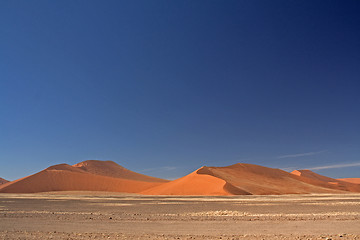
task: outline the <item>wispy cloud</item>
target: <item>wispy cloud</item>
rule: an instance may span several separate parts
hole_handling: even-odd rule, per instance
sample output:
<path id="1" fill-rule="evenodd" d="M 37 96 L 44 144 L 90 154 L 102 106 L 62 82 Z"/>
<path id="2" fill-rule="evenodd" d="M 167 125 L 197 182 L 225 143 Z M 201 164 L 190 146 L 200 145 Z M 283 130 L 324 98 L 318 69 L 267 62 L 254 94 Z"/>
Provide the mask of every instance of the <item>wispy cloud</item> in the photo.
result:
<path id="1" fill-rule="evenodd" d="M 285 171 L 289 172 L 300 169 L 301 168 L 295 167 L 279 167 L 280 169 Z"/>
<path id="2" fill-rule="evenodd" d="M 172 171 L 177 169 L 177 167 L 171 166 L 164 166 L 166 167 L 152 168 L 144 169 L 137 172 L 143 173 L 156 172 Z"/>
<path id="3" fill-rule="evenodd" d="M 310 156 L 319 154 L 323 153 L 328 151 L 327 150 L 324 150 L 316 152 L 312 152 L 300 153 L 296 154 L 282 155 L 277 157 L 278 159 L 287 158 L 293 158 L 306 156 Z"/>
<path id="4" fill-rule="evenodd" d="M 339 164 L 328 165 L 315 167 L 309 168 L 306 169 L 313 170 L 330 169 L 342 168 L 351 167 L 360 166 L 360 162 L 355 162 L 355 163 Z"/>

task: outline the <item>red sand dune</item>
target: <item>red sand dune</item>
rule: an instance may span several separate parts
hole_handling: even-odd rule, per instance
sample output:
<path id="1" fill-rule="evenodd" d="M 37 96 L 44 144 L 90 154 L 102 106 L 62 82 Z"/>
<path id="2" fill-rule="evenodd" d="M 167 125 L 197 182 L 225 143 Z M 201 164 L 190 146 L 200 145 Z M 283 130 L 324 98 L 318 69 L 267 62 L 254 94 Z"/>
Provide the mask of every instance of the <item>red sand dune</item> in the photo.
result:
<path id="1" fill-rule="evenodd" d="M 243 195 L 292 194 L 323 193 L 341 193 L 343 189 L 338 189 L 333 186 L 320 186 L 324 183 L 316 180 L 311 180 L 277 169 L 269 168 L 256 165 L 240 163 L 226 167 L 203 167 L 196 171 L 180 179 L 151 188 L 141 192 L 142 194 L 161 195 Z"/>
<path id="2" fill-rule="evenodd" d="M 133 193 L 138 193 L 150 195 L 252 195 L 328 193 L 360 192 L 360 184 L 356 184 L 345 181 L 326 177 L 315 173 L 309 170 L 297 170 L 289 173 L 279 169 L 275 169 L 251 164 L 240 163 L 225 167 L 203 167 L 188 175 L 173 181 L 169 181 L 151 177 L 128 170 L 111 161 L 103 161 L 89 160 L 71 166 L 66 164 L 61 164 L 53 166 L 33 175 L 0 185 L 0 192 L 26 193 L 56 191 L 103 191 Z"/>
<path id="3" fill-rule="evenodd" d="M 320 175 L 309 170 L 296 170 L 291 173 L 293 174 L 302 177 L 302 181 L 306 182 L 323 187 L 327 188 L 340 190 L 354 192 L 360 192 L 360 185 L 331 178 L 321 175 Z"/>
<path id="4" fill-rule="evenodd" d="M 0 178 L 0 185 L 3 184 L 8 183 L 6 182 L 10 182 L 9 181 L 2 178 Z"/>
<path id="5" fill-rule="evenodd" d="M 149 195 L 231 195 L 224 189 L 224 185 L 227 183 L 223 180 L 209 175 L 204 175 L 198 174 L 198 169 L 197 171 L 176 180 L 148 189 L 139 193 Z"/>
<path id="6" fill-rule="evenodd" d="M 264 195 L 275 194 L 273 195 L 282 194 L 294 194 L 317 193 L 322 193 L 339 192 L 339 191 L 318 186 L 310 182 L 304 182 L 302 178 L 294 175 L 282 170 L 250 164 L 239 163 L 226 167 L 205 167 L 198 172 L 201 174 L 209 174 L 224 179 L 227 183 L 224 189 L 233 194 L 247 194 Z"/>
<path id="7" fill-rule="evenodd" d="M 360 178 L 340 178 L 342 179 L 338 179 L 336 180 L 343 181 L 355 184 L 360 184 Z"/>
<path id="8" fill-rule="evenodd" d="M 167 180 L 162 180 L 158 182 L 153 181 L 139 181 L 127 179 L 119 177 L 112 177 L 94 174 L 86 171 L 80 167 L 76 167 L 65 164 L 52 166 L 36 174 L 1 185 L 0 192 L 15 193 L 29 193 L 55 191 L 104 191 L 117 192 L 136 193 L 163 183 Z M 101 170 L 101 161 L 98 161 L 97 168 Z M 109 170 L 108 162 L 105 162 L 105 169 Z"/>
<path id="9" fill-rule="evenodd" d="M 152 177 L 131 171 L 119 165 L 112 161 L 87 160 L 77 164 L 73 165 L 73 167 L 79 168 L 87 172 L 95 174 L 104 176 L 121 178 L 126 179 L 139 181 L 152 182 L 167 182 L 169 181 L 163 179 Z"/>

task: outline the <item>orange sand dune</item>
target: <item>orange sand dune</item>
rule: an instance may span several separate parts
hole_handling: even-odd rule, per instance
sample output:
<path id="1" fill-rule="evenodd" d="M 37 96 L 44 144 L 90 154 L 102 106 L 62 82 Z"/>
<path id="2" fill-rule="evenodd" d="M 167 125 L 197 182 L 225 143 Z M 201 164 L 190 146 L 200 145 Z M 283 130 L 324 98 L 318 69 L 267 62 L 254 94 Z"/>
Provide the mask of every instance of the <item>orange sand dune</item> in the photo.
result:
<path id="1" fill-rule="evenodd" d="M 360 192 L 360 184 L 356 184 L 323 176 L 315 173 L 309 170 L 297 170 L 289 173 L 279 169 L 275 169 L 251 164 L 240 163 L 225 167 L 203 167 L 188 175 L 170 182 L 166 180 L 151 177 L 133 172 L 111 161 L 103 161 L 89 160 L 71 166 L 67 164 L 61 164 L 53 166 L 33 175 L 0 185 L 0 192 L 26 193 L 58 191 L 104 191 L 113 192 L 136 193 L 151 195 L 260 195 L 285 194 L 330 193 Z"/>
<path id="2" fill-rule="evenodd" d="M 136 193 L 163 183 L 164 182 L 151 182 L 130 180 L 118 177 L 116 178 L 89 173 L 80 168 L 71 166 L 66 164 L 61 164 L 59 165 L 52 166 L 36 174 L 4 184 L 0 186 L 0 192 L 13 193 L 33 193 L 38 192 L 61 191 L 102 191 L 117 192 Z"/>
<path id="3" fill-rule="evenodd" d="M 10 182 L 2 178 L 0 178 L 0 186 L 2 184 L 6 184 L 4 183 Z"/>
<path id="4" fill-rule="evenodd" d="M 199 174 L 208 174 L 222 179 L 227 182 L 226 189 L 229 192 L 233 194 L 253 194 L 258 195 L 281 194 L 294 194 L 317 193 L 326 193 L 339 192 L 339 190 L 331 189 L 318 186 L 312 182 L 304 182 L 302 178 L 279 169 L 275 169 L 251 164 L 240 163 L 225 167 L 205 167 L 199 170 Z"/>
<path id="5" fill-rule="evenodd" d="M 256 165 L 239 163 L 228 167 L 203 167 L 189 175 L 171 182 L 160 185 L 141 192 L 142 194 L 161 195 L 243 195 L 292 194 L 323 193 L 341 193 L 341 190 L 316 185 L 317 181 L 303 181 L 303 178 L 289 173 L 282 170 L 269 168 Z"/>
<path id="6" fill-rule="evenodd" d="M 198 169 L 197 171 L 178 179 L 152 188 L 144 191 L 140 192 L 141 194 L 150 195 L 230 195 L 224 188 L 226 182 L 222 179 L 207 175 L 198 174 Z"/>
<path id="7" fill-rule="evenodd" d="M 304 182 L 310 183 L 315 185 L 332 189 L 334 189 L 353 192 L 360 192 L 360 186 L 356 184 L 348 182 L 342 181 L 324 176 L 313 172 L 309 170 L 296 170 L 291 173 L 293 174 L 301 177 Z"/>
<path id="8" fill-rule="evenodd" d="M 152 182 L 168 182 L 168 180 L 152 177 L 134 172 L 127 169 L 123 167 L 112 161 L 87 160 L 77 164 L 73 165 L 73 167 L 75 167 L 85 171 L 91 173 L 104 176 L 121 178 L 126 179 L 139 181 Z"/>
<path id="9" fill-rule="evenodd" d="M 338 179 L 336 180 L 343 181 L 355 184 L 360 184 L 360 178 L 340 178 L 342 179 Z"/>

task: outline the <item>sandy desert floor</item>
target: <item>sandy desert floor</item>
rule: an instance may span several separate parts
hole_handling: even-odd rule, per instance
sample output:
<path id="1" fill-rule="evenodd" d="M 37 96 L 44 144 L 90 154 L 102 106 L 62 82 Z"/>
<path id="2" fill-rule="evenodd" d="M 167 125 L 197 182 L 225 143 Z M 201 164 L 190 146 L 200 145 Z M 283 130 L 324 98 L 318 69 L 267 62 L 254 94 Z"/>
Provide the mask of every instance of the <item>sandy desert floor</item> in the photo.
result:
<path id="1" fill-rule="evenodd" d="M 153 196 L 125 195 L 110 193 L 79 192 L 65 193 L 57 193 L 27 194 L 0 194 L 0 239 L 360 239 L 360 194 L 332 195 L 327 194 L 317 195 L 248 196 L 222 196 L 214 197 L 180 196 Z"/>

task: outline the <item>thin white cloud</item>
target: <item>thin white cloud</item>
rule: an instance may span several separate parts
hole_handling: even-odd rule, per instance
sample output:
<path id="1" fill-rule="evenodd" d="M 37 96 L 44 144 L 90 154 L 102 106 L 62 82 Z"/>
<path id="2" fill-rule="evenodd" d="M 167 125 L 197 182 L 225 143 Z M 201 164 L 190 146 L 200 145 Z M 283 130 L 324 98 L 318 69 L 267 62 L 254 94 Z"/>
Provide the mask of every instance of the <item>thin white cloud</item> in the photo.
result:
<path id="1" fill-rule="evenodd" d="M 355 163 L 339 164 L 328 165 L 315 167 L 310 168 L 306 168 L 310 170 L 314 170 L 331 169 L 344 168 L 349 167 L 353 167 L 360 166 L 360 162 L 355 162 Z"/>
<path id="2" fill-rule="evenodd" d="M 300 153 L 296 154 L 282 155 L 277 157 L 278 159 L 287 158 L 294 158 L 298 157 L 309 156 L 316 155 L 322 153 L 327 152 L 327 150 L 321 150 L 323 151 L 314 152 Z"/>
<path id="3" fill-rule="evenodd" d="M 177 167 L 171 166 L 164 166 L 166 167 L 152 168 L 144 169 L 137 172 L 143 173 L 156 172 L 172 171 L 177 169 Z"/>
<path id="4" fill-rule="evenodd" d="M 285 171 L 289 172 L 299 169 L 298 167 L 286 167 L 284 168 L 280 167 L 280 169 Z"/>

